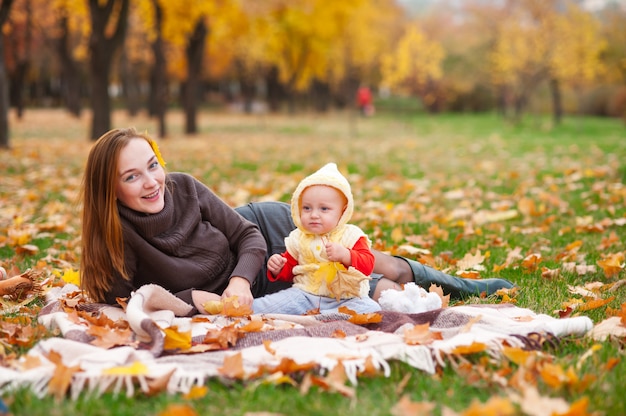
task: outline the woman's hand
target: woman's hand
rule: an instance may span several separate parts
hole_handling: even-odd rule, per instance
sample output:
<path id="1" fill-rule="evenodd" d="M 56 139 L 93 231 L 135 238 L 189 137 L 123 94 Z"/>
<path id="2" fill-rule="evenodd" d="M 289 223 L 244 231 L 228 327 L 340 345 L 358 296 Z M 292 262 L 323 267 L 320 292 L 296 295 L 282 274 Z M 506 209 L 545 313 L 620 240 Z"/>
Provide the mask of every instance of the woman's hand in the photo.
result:
<path id="1" fill-rule="evenodd" d="M 222 295 L 222 299 L 233 296 L 237 296 L 238 300 L 240 304 L 245 305 L 251 306 L 253 301 L 253 297 L 251 291 L 250 282 L 244 278 L 240 277 L 231 277 L 228 286 L 224 291 Z"/>
<path id="2" fill-rule="evenodd" d="M 217 301 L 222 300 L 220 296 L 214 293 L 200 290 L 192 290 L 192 300 L 196 308 L 200 313 L 204 314 L 208 313 L 207 312 L 204 307 L 205 304 L 210 301 Z"/>

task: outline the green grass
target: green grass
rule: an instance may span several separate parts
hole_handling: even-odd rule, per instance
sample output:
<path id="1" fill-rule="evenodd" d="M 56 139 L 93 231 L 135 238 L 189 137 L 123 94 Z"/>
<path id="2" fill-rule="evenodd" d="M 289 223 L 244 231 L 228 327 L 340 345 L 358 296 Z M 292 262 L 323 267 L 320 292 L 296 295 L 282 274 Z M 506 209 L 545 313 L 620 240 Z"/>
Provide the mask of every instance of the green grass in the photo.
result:
<path id="1" fill-rule="evenodd" d="M 276 199 L 287 201 L 299 180 L 329 160 L 335 161 L 349 173 L 356 204 L 353 220 L 369 234 L 377 248 L 394 253 L 407 239 L 419 236 L 429 243 L 428 247 L 442 268 L 455 268 L 445 259 L 458 259 L 479 249 L 490 256 L 484 261 L 483 277 L 504 277 L 519 285 L 517 305 L 553 316 L 571 299 L 581 297 L 571 294 L 567 287 L 597 281 L 606 283 L 626 278 L 624 271 L 608 279 L 596 262 L 607 254 L 625 252 L 624 227 L 614 221 L 626 217 L 625 126 L 618 120 L 591 118 L 567 118 L 557 127 L 547 117 L 529 116 L 517 125 L 509 124 L 493 114 L 391 114 L 385 110 L 369 120 L 350 114 L 248 117 L 214 112 L 203 113 L 199 121 L 201 133 L 193 137 L 182 137 L 182 116 L 175 112 L 168 116 L 172 136 L 160 143 L 169 171 L 186 171 L 201 179 L 234 207 L 253 200 Z M 84 396 L 77 401 L 40 399 L 24 389 L 2 396 L 14 415 L 157 415 L 175 402 L 188 404 L 199 414 L 241 415 L 256 412 L 317 415 L 387 415 L 405 393 L 414 401 L 435 402 L 437 416 L 445 406 L 462 413 L 476 400 L 484 403 L 492 397 L 510 397 L 511 391 L 498 385 L 497 378 L 484 376 L 506 370 L 507 377 L 519 370 L 516 366 L 475 356 L 463 371 L 450 365 L 432 376 L 393 362 L 390 377 L 359 378 L 355 399 L 313 388 L 307 395 L 288 385 L 209 381 L 206 396 L 196 399 L 164 395 L 127 398 L 108 393 L 99 398 Z M 39 246 L 38 254 L 19 257 L 12 246 L 0 239 L 0 263 L 28 269 L 50 254 L 77 265 L 78 210 L 74 203 L 88 146 L 85 119 L 73 120 L 59 112 L 27 112 L 25 121 L 12 121 L 12 151 L 0 153 L 3 184 L 0 188 L 0 236 L 15 225 L 14 211 L 28 223 L 39 224 L 56 219 L 68 222 L 65 227 L 38 234 L 29 243 Z M 625 381 L 624 340 L 602 342 L 598 351 L 585 355 L 595 343 L 587 338 L 562 339 L 555 347 L 546 342 L 543 350 L 557 365 L 573 369 L 581 381 L 575 387 L 552 388 L 539 380 L 537 387 L 542 394 L 573 402 L 585 396 L 589 399 L 588 411 L 606 415 L 626 414 L 622 392 Z M 520 247 L 522 256 L 540 252 L 543 266 L 553 269 L 561 267 L 567 246 L 580 239 L 582 246 L 568 255 L 578 264 L 597 265 L 595 274 L 562 273 L 557 279 L 542 278 L 540 269 L 526 271 L 518 262 L 497 272 L 511 250 Z M 626 301 L 626 288 L 622 286 L 608 305 L 584 312 L 597 324 Z M 114 114 L 114 126 L 132 125 L 155 133 L 157 123 L 145 117 L 129 119 L 122 112 Z M 478 213 L 491 213 L 516 208 L 520 214 L 505 221 L 478 222 Z M 532 200 L 536 211 L 525 216 L 519 203 Z M 621 238 L 606 248 L 598 247 L 613 232 Z M 467 303 L 499 303 L 499 298 L 470 298 Z M 391 239 L 399 226 L 405 239 L 397 242 Z M 4 354 L 22 353 L 6 345 Z M 614 367 L 606 367 L 615 357 L 619 360 Z"/>

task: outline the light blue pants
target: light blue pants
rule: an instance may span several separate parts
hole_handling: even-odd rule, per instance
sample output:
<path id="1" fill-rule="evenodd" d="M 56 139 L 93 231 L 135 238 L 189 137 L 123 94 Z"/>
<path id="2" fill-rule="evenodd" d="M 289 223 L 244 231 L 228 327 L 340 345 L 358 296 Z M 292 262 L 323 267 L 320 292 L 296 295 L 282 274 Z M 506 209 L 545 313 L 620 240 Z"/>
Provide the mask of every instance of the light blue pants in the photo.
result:
<path id="1" fill-rule="evenodd" d="M 343 299 L 339 301 L 333 298 L 315 295 L 309 293 L 297 288 L 292 287 L 253 300 L 253 309 L 254 313 L 277 313 L 297 315 L 302 315 L 312 310 L 319 309 L 320 313 L 337 313 L 339 307 L 343 306 L 355 312 L 360 314 L 377 312 L 381 310 L 380 305 L 372 299 L 368 297 L 360 298 Z"/>

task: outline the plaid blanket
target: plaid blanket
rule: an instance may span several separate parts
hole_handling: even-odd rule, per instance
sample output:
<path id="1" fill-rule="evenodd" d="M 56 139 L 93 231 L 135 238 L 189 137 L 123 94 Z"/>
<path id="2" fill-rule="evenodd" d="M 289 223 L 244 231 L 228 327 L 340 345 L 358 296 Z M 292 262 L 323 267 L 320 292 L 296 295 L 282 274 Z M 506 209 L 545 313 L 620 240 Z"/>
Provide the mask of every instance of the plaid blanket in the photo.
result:
<path id="1" fill-rule="evenodd" d="M 234 377 L 227 365 L 235 356 L 241 367 L 236 378 L 245 379 L 269 373 L 287 360 L 301 366 L 309 366 L 324 375 L 340 364 L 351 383 L 357 384 L 359 375 L 366 368 L 373 368 L 388 376 L 390 360 L 398 360 L 427 373 L 433 373 L 438 366 L 446 366 L 446 356 L 463 347 L 483 345 L 486 352 L 498 357 L 504 345 L 528 348 L 537 347 L 537 335 L 557 338 L 572 335 L 584 335 L 594 326 L 587 316 L 558 319 L 509 304 L 456 306 L 414 314 L 386 311 L 380 312 L 381 321 L 361 324 L 350 323 L 350 315 L 341 313 L 305 316 L 281 315 L 257 315 L 237 317 L 218 315 L 189 317 L 190 307 L 160 286 L 147 285 L 134 292 L 125 309 L 101 304 L 82 304 L 78 314 L 68 308 L 78 288 L 70 284 L 47 293 L 47 302 L 38 321 L 60 336 L 42 340 L 11 367 L 0 367 L 0 390 L 27 386 L 41 397 L 51 393 L 50 384 L 57 382 L 60 367 L 71 369 L 68 390 L 73 400 L 83 393 L 98 395 L 107 391 L 132 396 L 136 391 L 149 392 L 155 382 L 164 383 L 168 393 L 187 393 L 195 386 L 201 386 L 210 378 Z M 115 340 L 106 345 L 89 329 L 94 319 L 106 319 L 127 331 L 130 342 L 115 345 Z M 168 329 L 191 335 L 191 347 L 184 349 L 173 347 L 168 342 Z M 207 348 L 207 340 L 214 334 L 223 334 L 226 327 L 238 331 L 236 339 L 225 337 L 220 348 Z M 427 342 L 414 342 L 408 334 L 417 328 L 427 328 L 427 333 L 435 335 Z M 252 325 L 255 329 L 244 331 Z"/>

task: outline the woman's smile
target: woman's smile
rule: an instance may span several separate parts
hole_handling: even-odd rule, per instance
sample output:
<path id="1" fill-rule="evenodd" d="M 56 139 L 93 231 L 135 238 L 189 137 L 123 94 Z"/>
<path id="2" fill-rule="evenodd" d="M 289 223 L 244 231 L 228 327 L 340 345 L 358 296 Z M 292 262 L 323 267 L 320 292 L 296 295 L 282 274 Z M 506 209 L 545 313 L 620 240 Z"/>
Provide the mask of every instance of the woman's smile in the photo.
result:
<path id="1" fill-rule="evenodd" d="M 153 149 L 147 141 L 141 138 L 131 140 L 121 151 L 118 160 L 119 179 L 116 190 L 116 194 L 120 203 L 136 211 L 151 214 L 160 212 L 164 206 L 164 194 L 165 172 L 159 163 Z"/>

